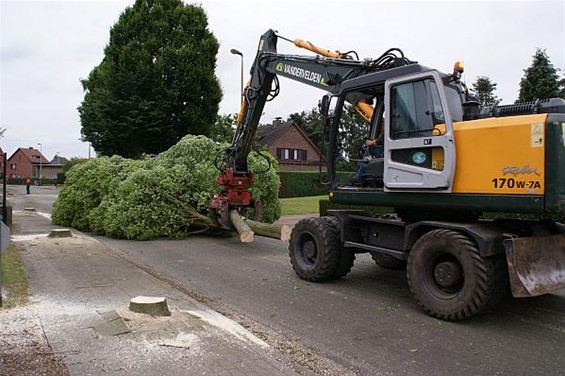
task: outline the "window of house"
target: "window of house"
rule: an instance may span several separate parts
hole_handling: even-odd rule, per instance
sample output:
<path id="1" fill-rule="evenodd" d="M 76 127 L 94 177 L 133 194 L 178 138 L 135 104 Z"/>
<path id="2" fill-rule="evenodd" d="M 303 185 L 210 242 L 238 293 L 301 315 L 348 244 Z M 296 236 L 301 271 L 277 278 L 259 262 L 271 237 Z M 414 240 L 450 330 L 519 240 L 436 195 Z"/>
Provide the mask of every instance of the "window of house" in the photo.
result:
<path id="1" fill-rule="evenodd" d="M 17 170 L 17 164 L 13 163 L 15 164 L 10 164 L 10 169 L 13 170 Z"/>
<path id="2" fill-rule="evenodd" d="M 297 161 L 306 161 L 307 159 L 307 151 L 302 149 L 277 148 L 276 152 L 277 154 L 277 159 L 280 161 L 286 160 Z"/>

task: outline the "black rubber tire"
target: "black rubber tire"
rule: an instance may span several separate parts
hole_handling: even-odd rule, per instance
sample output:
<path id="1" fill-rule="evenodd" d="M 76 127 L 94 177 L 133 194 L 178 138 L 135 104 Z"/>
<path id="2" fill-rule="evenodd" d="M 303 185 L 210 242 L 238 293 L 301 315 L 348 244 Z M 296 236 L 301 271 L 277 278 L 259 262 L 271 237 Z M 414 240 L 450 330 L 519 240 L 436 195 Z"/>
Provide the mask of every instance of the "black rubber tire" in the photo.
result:
<path id="1" fill-rule="evenodd" d="M 340 223 L 337 217 L 329 216 L 331 217 L 321 217 L 328 221 L 328 225 L 334 229 L 339 249 L 339 257 L 338 264 L 332 278 L 338 279 L 344 276 L 349 273 L 354 264 L 355 254 L 352 248 L 347 248 L 343 247 L 340 238 L 339 227 Z"/>
<path id="2" fill-rule="evenodd" d="M 327 217 L 315 217 L 304 219 L 298 222 L 295 226 L 292 232 L 289 244 L 289 254 L 292 266 L 297 275 L 302 279 L 315 282 L 336 278 L 336 274 L 340 263 L 340 254 L 341 246 L 338 232 L 336 227 L 332 225 L 332 221 Z"/>
<path id="3" fill-rule="evenodd" d="M 397 270 L 406 270 L 407 265 L 407 261 L 397 259 L 393 257 L 375 252 L 371 252 L 371 256 L 377 265 L 381 267 L 386 269 Z"/>
<path id="4" fill-rule="evenodd" d="M 429 232 L 420 238 L 414 245 L 409 255 L 407 266 L 407 277 L 410 290 L 413 296 L 423 310 L 432 316 L 443 320 L 452 321 L 463 320 L 477 314 L 487 307 L 495 295 L 496 275 L 494 259 L 481 257 L 476 246 L 467 236 L 452 230 L 438 229 Z M 450 286 L 442 286 L 440 276 L 442 266 L 447 264 L 455 271 L 449 275 L 457 276 L 448 282 Z"/>

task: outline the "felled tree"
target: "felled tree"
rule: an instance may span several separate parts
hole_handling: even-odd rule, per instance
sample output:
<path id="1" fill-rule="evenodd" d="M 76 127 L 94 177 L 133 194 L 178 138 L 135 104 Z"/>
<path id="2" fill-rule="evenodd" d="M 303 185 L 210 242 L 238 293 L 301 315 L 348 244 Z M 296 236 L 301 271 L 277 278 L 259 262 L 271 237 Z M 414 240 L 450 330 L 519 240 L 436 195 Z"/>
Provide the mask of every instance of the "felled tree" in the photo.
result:
<path id="1" fill-rule="evenodd" d="M 67 180 L 56 202 L 52 218 L 55 224 L 74 227 L 113 237 L 143 240 L 160 237 L 177 238 L 212 228 L 212 224 L 206 213 L 208 202 L 221 189 L 215 180 L 219 173 L 214 164 L 215 157 L 225 145 L 216 143 L 203 136 L 186 136 L 180 142 L 156 157 L 137 161 L 116 157 L 99 157 L 74 167 L 69 171 Z M 280 205 L 278 199 L 279 181 L 276 162 L 270 154 L 263 157 L 252 153 L 249 158 L 250 167 L 255 171 L 260 172 L 267 169 L 268 165 L 264 158 L 269 158 L 274 166 L 268 171 L 256 174 L 252 190 L 253 195 L 263 203 L 263 222 L 274 222 L 280 215 Z M 82 206 L 82 198 L 87 198 Z"/>
<path id="2" fill-rule="evenodd" d="M 54 204 L 52 218 L 53 223 L 72 227 L 84 231 L 94 231 L 89 215 L 91 211 L 97 208 L 108 194 L 114 191 L 133 169 L 134 165 L 138 165 L 144 162 L 115 156 L 113 157 L 103 157 L 90 159 L 86 162 L 76 164 L 67 172 L 65 184 Z"/>
<path id="3" fill-rule="evenodd" d="M 157 154 L 177 143 L 185 134 L 209 135 L 215 120 L 222 94 L 218 80 L 215 75 L 216 57 L 220 45 L 214 36 L 207 28 L 207 17 L 201 6 L 184 4 L 181 0 L 137 0 L 134 4 L 125 10 L 110 31 L 110 40 L 104 51 L 104 58 L 82 82 L 85 96 L 79 110 L 83 140 L 90 142 L 99 155 L 111 156 L 115 154 L 130 158 L 146 154 Z"/>

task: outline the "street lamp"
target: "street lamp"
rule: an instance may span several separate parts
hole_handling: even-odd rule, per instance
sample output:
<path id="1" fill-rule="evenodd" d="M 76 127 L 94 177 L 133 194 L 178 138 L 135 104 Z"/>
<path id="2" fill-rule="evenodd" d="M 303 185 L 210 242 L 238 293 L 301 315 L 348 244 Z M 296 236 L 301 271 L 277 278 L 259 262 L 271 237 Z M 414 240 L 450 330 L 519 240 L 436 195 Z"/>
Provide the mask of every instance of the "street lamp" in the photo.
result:
<path id="1" fill-rule="evenodd" d="M 242 52 L 241 52 L 236 49 L 232 49 L 229 51 L 233 54 L 238 55 L 241 57 L 241 71 L 240 88 L 240 92 L 243 97 L 243 75 L 244 65 L 243 56 Z M 238 103 L 239 106 L 242 103 Z"/>
<path id="2" fill-rule="evenodd" d="M 39 145 L 40 149 L 40 155 L 39 157 L 40 161 L 39 178 L 39 185 L 43 185 L 41 184 L 42 174 L 42 144 L 40 143 L 36 144 Z"/>

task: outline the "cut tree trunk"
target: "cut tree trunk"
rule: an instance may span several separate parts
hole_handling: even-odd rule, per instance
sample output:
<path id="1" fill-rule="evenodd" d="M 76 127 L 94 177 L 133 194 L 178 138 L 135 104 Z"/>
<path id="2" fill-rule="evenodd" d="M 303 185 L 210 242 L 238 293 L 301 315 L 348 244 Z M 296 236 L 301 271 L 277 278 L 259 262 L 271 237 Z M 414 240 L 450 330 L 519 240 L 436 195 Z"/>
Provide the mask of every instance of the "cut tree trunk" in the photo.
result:
<path id="1" fill-rule="evenodd" d="M 268 224 L 266 223 L 258 222 L 247 219 L 244 220 L 254 232 L 256 235 L 278 239 L 285 241 L 289 241 L 292 230 L 291 226 L 285 225 Z"/>
<path id="2" fill-rule="evenodd" d="M 253 242 L 255 235 L 279 239 L 283 241 L 289 241 L 292 229 L 289 225 L 280 225 L 263 223 L 254 221 L 241 217 L 237 210 L 230 210 L 229 215 L 232 224 L 240 236 L 240 242 Z"/>
<path id="3" fill-rule="evenodd" d="M 254 231 L 250 227 L 243 219 L 236 210 L 229 210 L 229 216 L 232 224 L 240 236 L 240 241 L 244 243 L 248 243 L 253 242 L 254 238 Z"/>

